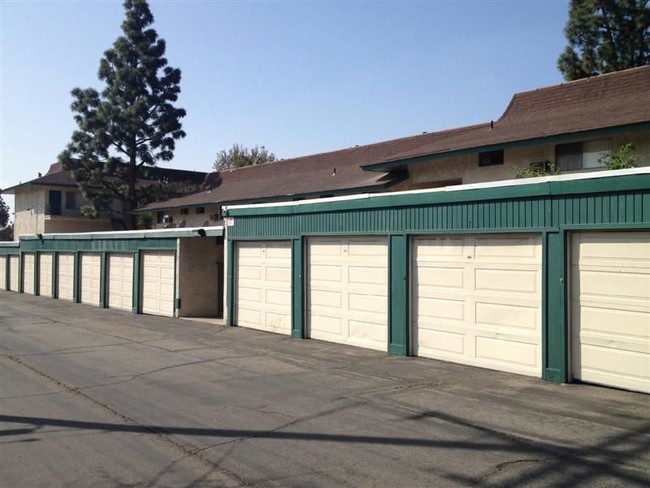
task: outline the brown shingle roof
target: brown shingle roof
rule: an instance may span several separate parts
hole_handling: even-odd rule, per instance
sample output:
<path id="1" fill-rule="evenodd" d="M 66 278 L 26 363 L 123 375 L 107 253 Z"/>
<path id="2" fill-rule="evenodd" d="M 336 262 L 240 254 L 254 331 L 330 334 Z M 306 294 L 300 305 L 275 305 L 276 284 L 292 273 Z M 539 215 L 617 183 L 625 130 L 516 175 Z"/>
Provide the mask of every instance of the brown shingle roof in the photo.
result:
<path id="1" fill-rule="evenodd" d="M 50 165 L 47 173 L 32 180 L 2 190 L 2 193 L 9 194 L 13 194 L 15 189 L 32 185 L 44 186 L 77 187 L 76 183 L 72 178 L 69 172 L 63 169 L 61 163 L 54 163 Z M 146 184 L 158 181 L 159 178 L 167 178 L 170 180 L 180 182 L 189 181 L 197 185 L 201 183 L 208 173 L 174 169 L 154 166 L 145 168 L 145 179 L 141 179 L 139 184 Z"/>
<path id="2" fill-rule="evenodd" d="M 366 191 L 370 191 L 374 188 L 383 188 L 401 179 L 400 175 L 364 171 L 359 165 L 372 162 L 391 151 L 390 147 L 396 140 L 370 146 L 356 147 L 338 151 L 273 162 L 214 173 L 206 179 L 205 189 L 197 193 L 147 205 L 141 210 L 150 210 L 191 206 L 229 203 L 245 201 L 261 201 L 290 196 L 313 196 Z"/>
<path id="3" fill-rule="evenodd" d="M 440 132 L 430 133 L 336 151 L 221 172 L 218 177 L 219 186 L 189 195 L 148 205 L 146 210 L 286 198 L 296 194 L 313 196 L 339 192 L 366 191 L 398 181 L 400 176 L 386 173 L 387 168 L 403 165 L 402 161 L 417 157 L 442 154 L 520 141 L 528 141 L 556 135 L 577 134 L 586 131 L 650 122 L 650 65 L 516 94 L 499 120 Z M 368 172 L 363 169 L 379 170 L 385 172 Z"/>
<path id="4" fill-rule="evenodd" d="M 492 124 L 488 123 L 435 133 L 423 138 L 419 147 L 407 149 L 385 157 L 379 164 L 370 165 L 365 169 L 383 169 L 390 166 L 381 163 L 397 162 L 412 158 L 523 141 L 563 135 L 577 134 L 585 132 L 650 122 L 650 66 L 645 66 L 515 94 L 501 118 Z"/>

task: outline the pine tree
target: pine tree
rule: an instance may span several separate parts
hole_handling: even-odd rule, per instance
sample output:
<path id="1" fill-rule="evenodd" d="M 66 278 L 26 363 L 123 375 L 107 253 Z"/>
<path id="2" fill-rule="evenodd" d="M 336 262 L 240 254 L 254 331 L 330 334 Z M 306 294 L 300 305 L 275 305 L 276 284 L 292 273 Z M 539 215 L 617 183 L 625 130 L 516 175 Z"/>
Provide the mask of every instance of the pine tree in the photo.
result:
<path id="1" fill-rule="evenodd" d="M 568 23 L 564 31 L 569 44 L 558 60 L 558 68 L 567 81 L 650 64 L 650 9 L 647 0 L 571 0 Z"/>
<path id="2" fill-rule="evenodd" d="M 144 168 L 155 165 L 157 161 L 171 161 L 176 140 L 185 136 L 180 120 L 186 113 L 184 109 L 174 107 L 180 92 L 181 71 L 167 66 L 165 55 L 166 44 L 151 27 L 154 19 L 146 0 L 124 0 L 125 19 L 122 25 L 123 35 L 118 38 L 100 61 L 98 78 L 106 84 L 101 93 L 92 88 L 72 90 L 73 102 L 71 106 L 78 128 L 72 135 L 71 141 L 58 158 L 65 169 L 69 170 L 89 204 L 84 210 L 85 215 L 95 216 L 101 211 L 115 209 L 114 202 L 119 200 L 128 228 L 134 228 L 132 212 L 139 204 L 145 203 L 146 188 L 139 187 L 138 180 L 142 178 Z"/>

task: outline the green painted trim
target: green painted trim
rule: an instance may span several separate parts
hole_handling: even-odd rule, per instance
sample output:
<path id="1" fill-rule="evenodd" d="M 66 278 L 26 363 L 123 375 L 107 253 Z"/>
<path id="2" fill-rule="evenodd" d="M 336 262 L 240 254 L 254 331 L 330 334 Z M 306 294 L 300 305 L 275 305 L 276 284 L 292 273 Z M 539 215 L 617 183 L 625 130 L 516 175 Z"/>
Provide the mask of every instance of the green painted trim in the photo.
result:
<path id="1" fill-rule="evenodd" d="M 134 253 L 133 260 L 133 264 L 132 301 L 132 313 L 135 314 L 141 313 L 141 303 L 142 299 L 141 294 L 142 256 L 142 254 L 139 250 Z"/>
<path id="2" fill-rule="evenodd" d="M 228 215 L 234 217 L 254 217 L 276 215 L 289 215 L 388 208 L 422 206 L 468 202 L 483 202 L 491 200 L 522 199 L 533 199 L 537 197 L 548 197 L 552 195 L 580 195 L 638 190 L 643 191 L 650 189 L 650 174 L 638 174 L 603 177 L 597 177 L 595 172 L 593 178 L 563 181 L 548 180 L 536 183 L 529 183 L 524 180 L 518 185 L 471 189 L 463 189 L 448 191 L 412 192 L 366 196 L 356 199 L 333 201 L 316 201 L 312 203 L 266 207 L 253 207 L 228 210 Z M 234 218 L 234 224 L 236 227 L 241 220 Z"/>
<path id="3" fill-rule="evenodd" d="M 409 283 L 410 279 L 409 266 L 410 252 L 408 235 L 390 235 L 388 243 L 389 252 L 388 275 L 389 282 L 388 311 L 388 352 L 393 355 L 406 356 L 410 355 L 410 328 Z"/>
<path id="4" fill-rule="evenodd" d="M 148 238 L 138 239 L 126 239 L 122 240 L 118 239 L 49 239 L 45 238 L 42 240 L 22 237 L 20 243 L 20 248 L 24 251 L 50 251 L 75 252 L 79 251 L 88 252 L 133 252 L 144 249 L 157 250 L 172 250 L 176 249 L 177 243 L 177 238 L 152 239 Z"/>
<path id="5" fill-rule="evenodd" d="M 108 278 L 108 261 L 106 252 L 102 252 L 100 255 L 100 297 L 99 308 L 108 308 L 108 288 L 107 284 Z"/>
<path id="6" fill-rule="evenodd" d="M 567 249 L 566 232 L 547 232 L 542 235 L 543 244 L 542 265 L 542 379 L 559 383 L 568 381 L 568 340 L 567 287 Z"/>
<path id="7" fill-rule="evenodd" d="M 462 149 L 434 153 L 427 155 L 423 155 L 377 163 L 362 165 L 362 169 L 366 171 L 384 171 L 392 169 L 401 168 L 411 164 L 417 164 L 482 152 L 511 149 L 527 146 L 562 143 L 615 134 L 650 130 L 650 122 L 640 122 L 642 123 L 630 124 L 621 126 L 581 131 L 565 134 L 552 135 L 480 146 L 475 146 Z"/>
<path id="8" fill-rule="evenodd" d="M 305 316 L 306 298 L 306 280 L 305 276 L 306 266 L 305 238 L 292 239 L 292 321 L 292 329 L 291 333 L 293 338 L 297 338 L 301 339 L 306 338 Z"/>
<path id="9" fill-rule="evenodd" d="M 73 293 L 73 303 L 81 303 L 81 260 L 79 252 L 74 252 L 74 270 Z"/>
<path id="10" fill-rule="evenodd" d="M 58 299 L 59 290 L 58 289 L 59 268 L 58 255 L 60 253 L 52 252 L 52 282 L 51 286 L 52 292 L 52 298 Z"/>
<path id="11" fill-rule="evenodd" d="M 5 273 L 4 278 L 3 276 L 5 286 L 4 289 L 6 290 L 10 290 L 10 278 L 11 274 L 10 267 L 11 260 L 9 255 L 0 255 L 0 259 L 6 260 L 5 261 Z"/>
<path id="12" fill-rule="evenodd" d="M 40 252 L 36 252 L 34 255 L 34 296 L 40 296 Z"/>
<path id="13" fill-rule="evenodd" d="M 227 255 L 227 262 L 226 271 L 227 275 L 226 290 L 226 301 L 227 305 L 226 324 L 228 326 L 234 326 L 234 309 L 235 305 L 234 288 L 235 288 L 234 283 L 235 278 L 234 271 L 234 261 L 236 257 L 234 240 L 226 240 L 225 246 Z"/>
<path id="14" fill-rule="evenodd" d="M 178 282 L 178 276 L 179 272 L 178 263 L 179 254 L 178 252 L 179 246 L 177 241 L 176 251 L 175 249 L 174 254 L 174 273 L 173 296 L 173 317 L 177 319 L 179 315 L 178 310 L 181 304 L 180 298 L 178 295 L 178 288 L 177 290 Z"/>

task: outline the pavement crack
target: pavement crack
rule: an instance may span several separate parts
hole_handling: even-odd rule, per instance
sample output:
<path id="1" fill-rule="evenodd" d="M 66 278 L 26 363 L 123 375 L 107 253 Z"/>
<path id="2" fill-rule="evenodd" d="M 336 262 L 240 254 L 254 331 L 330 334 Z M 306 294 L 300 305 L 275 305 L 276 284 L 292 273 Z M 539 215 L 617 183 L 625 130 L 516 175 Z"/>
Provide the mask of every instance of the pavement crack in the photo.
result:
<path id="1" fill-rule="evenodd" d="M 535 464 L 544 463 L 556 460 L 556 458 L 550 457 L 546 457 L 548 458 L 534 459 L 528 458 L 518 459 L 501 463 L 496 465 L 493 470 L 487 473 L 477 480 L 473 485 L 482 485 L 485 481 L 494 476 L 513 466 L 523 464 Z"/>

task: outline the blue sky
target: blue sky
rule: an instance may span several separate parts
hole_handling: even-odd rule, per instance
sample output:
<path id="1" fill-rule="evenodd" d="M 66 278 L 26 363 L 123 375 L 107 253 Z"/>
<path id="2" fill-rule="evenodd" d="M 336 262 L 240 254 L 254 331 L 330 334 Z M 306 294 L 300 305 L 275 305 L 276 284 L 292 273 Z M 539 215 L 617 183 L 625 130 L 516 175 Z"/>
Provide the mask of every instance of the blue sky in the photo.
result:
<path id="1" fill-rule="evenodd" d="M 156 30 L 166 41 L 169 64 L 182 70 L 180 105 L 189 113 L 183 122 L 187 137 L 178 142 L 174 161 L 163 166 L 210 171 L 216 153 L 236 142 L 249 146 L 264 145 L 283 159 L 498 119 L 514 93 L 563 82 L 555 61 L 566 45 L 563 29 L 568 17 L 568 0 L 371 2 L 351 1 L 314 2 L 150 0 Z M 75 126 L 70 108 L 72 87 L 102 87 L 96 76 L 100 58 L 119 35 L 124 13 L 121 1 L 0 1 L 1 24 L 0 189 L 29 180 L 46 171 L 66 145 Z"/>

